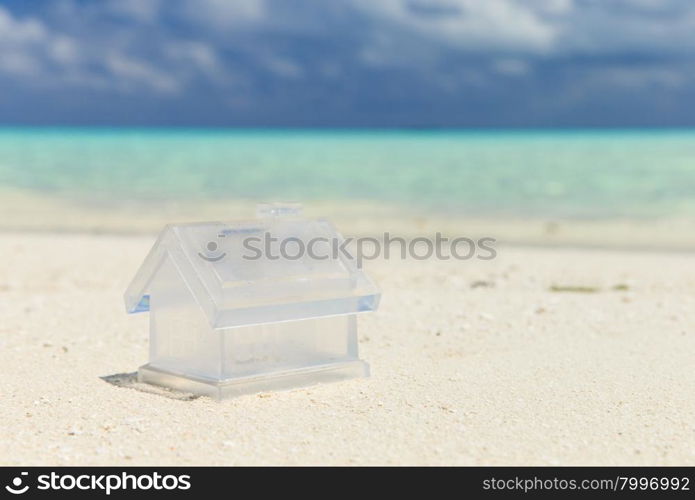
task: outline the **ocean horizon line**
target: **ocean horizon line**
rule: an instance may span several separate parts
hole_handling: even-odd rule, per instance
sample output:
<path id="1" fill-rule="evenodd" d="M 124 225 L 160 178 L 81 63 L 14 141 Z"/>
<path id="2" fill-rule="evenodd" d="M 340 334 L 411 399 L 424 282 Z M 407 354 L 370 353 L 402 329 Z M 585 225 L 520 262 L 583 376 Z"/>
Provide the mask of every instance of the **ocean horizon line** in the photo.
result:
<path id="1" fill-rule="evenodd" d="M 128 131 L 215 132 L 237 132 L 300 133 L 305 132 L 314 134 L 347 133 L 361 134 L 374 133 L 378 134 L 399 133 L 450 133 L 496 135 L 517 134 L 577 134 L 602 132 L 621 133 L 670 133 L 695 132 L 695 125 L 679 126 L 572 126 L 505 127 L 405 126 L 265 126 L 248 126 L 226 125 L 219 126 L 201 125 L 140 125 L 94 124 L 77 125 L 71 124 L 13 124 L 0 122 L 0 132 L 47 131 L 108 132 Z"/>

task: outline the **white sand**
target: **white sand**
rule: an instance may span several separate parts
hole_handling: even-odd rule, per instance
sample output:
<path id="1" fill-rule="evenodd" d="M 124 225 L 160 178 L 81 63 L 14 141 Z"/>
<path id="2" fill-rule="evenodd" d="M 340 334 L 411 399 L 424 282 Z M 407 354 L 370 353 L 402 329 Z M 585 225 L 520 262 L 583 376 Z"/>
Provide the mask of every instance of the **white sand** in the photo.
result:
<path id="1" fill-rule="evenodd" d="M 121 294 L 152 243 L 151 236 L 92 236 L 0 232 L 0 464 L 683 464 L 695 465 L 695 254 L 558 249 L 501 248 L 499 258 L 493 262 L 374 261 L 365 266 L 384 288 L 380 312 L 360 319 L 361 356 L 372 364 L 372 378 L 279 393 L 252 395 L 220 403 L 204 398 L 180 400 L 107 383 L 99 377 L 136 370 L 147 359 L 147 315 L 126 316 Z M 601 287 L 597 293 L 551 292 L 551 285 Z M 475 281 L 487 281 L 490 286 L 470 287 Z M 629 291 L 612 290 L 615 285 L 628 285 Z"/>
<path id="2" fill-rule="evenodd" d="M 531 216 L 512 213 L 487 216 L 458 211 L 447 212 L 427 211 L 420 206 L 409 206 L 353 200 L 349 202 L 311 202 L 305 208 L 306 214 L 313 217 L 326 217 L 332 220 L 346 236 L 370 235 L 380 237 L 385 230 L 394 235 L 406 237 L 432 236 L 437 232 L 454 237 L 463 236 L 477 238 L 491 236 L 505 242 L 524 245 L 563 246 L 657 250 L 695 250 L 695 220 L 691 218 L 633 218 L 575 219 Z M 254 216 L 255 200 L 186 201 L 182 202 L 155 200 L 151 202 L 121 200 L 117 204 L 94 200 L 77 201 L 68 196 L 46 196 L 16 189 L 9 190 L 0 188 L 0 231 L 89 232 L 95 234 L 153 234 L 166 224 L 197 221 L 242 219 Z"/>

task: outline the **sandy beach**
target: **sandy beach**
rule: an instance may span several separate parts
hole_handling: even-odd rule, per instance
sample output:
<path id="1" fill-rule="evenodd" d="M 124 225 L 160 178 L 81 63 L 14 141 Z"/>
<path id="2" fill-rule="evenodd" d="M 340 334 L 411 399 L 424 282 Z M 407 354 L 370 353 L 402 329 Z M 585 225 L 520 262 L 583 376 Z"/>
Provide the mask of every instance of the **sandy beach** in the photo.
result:
<path id="1" fill-rule="evenodd" d="M 126 235 L 4 231 L 0 235 L 0 395 L 0 463 L 62 465 L 219 464 L 695 464 L 695 374 L 693 364 L 695 349 L 695 255 L 684 252 L 603 250 L 500 245 L 498 258 L 491 261 L 370 261 L 364 266 L 383 289 L 382 305 L 377 313 L 360 317 L 360 356 L 371 364 L 372 377 L 278 393 L 251 395 L 219 403 L 206 398 L 190 398 L 137 385 L 129 375 L 147 360 L 148 315 L 126 316 L 121 295 L 154 240 L 152 234 Z"/>

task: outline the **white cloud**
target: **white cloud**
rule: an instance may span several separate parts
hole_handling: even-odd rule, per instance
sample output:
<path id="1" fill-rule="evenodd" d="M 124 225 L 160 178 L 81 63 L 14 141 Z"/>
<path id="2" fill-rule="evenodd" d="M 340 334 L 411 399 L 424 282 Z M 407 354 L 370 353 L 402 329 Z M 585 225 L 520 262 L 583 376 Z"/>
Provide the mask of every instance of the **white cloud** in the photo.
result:
<path id="1" fill-rule="evenodd" d="M 108 55 L 105 59 L 105 66 L 118 80 L 125 88 L 129 88 L 133 86 L 143 85 L 166 94 L 179 92 L 181 88 L 176 78 L 168 74 L 157 69 L 153 66 L 143 61 L 139 61 L 133 58 L 116 53 Z"/>
<path id="2" fill-rule="evenodd" d="M 677 61 L 649 78 L 636 66 L 620 67 L 610 59 L 623 55 L 657 58 L 688 58 L 695 48 L 695 1 L 613 0 L 586 2 L 567 0 L 333 0 L 329 3 L 295 0 L 290 8 L 284 0 L 111 0 L 107 2 L 80 2 L 57 0 L 50 9 L 36 9 L 36 14 L 19 16 L 0 6 L 0 76 L 22 79 L 35 85 L 65 85 L 118 90 L 122 92 L 145 91 L 168 96 L 181 94 L 198 79 L 225 90 L 230 83 L 241 82 L 251 87 L 258 78 L 307 79 L 316 74 L 348 74 L 352 69 L 412 71 L 429 82 L 443 82 L 452 87 L 497 77 L 533 77 L 536 70 L 550 61 L 572 61 L 577 55 L 596 64 L 587 70 L 606 82 L 650 81 L 672 86 L 691 79 L 691 73 L 679 70 Z M 613 72 L 602 71 L 601 66 L 617 66 Z"/>
<path id="3" fill-rule="evenodd" d="M 41 22 L 34 19 L 21 20 L 17 20 L 4 8 L 0 6 L 0 43 L 4 47 L 20 45 L 30 43 L 42 42 L 46 40 L 46 31 L 44 26 Z"/>
<path id="4" fill-rule="evenodd" d="M 205 43 L 197 41 L 173 41 L 166 46 L 165 52 L 170 59 L 193 65 L 207 72 L 214 73 L 220 69 L 218 58 L 214 49 Z"/>
<path id="5" fill-rule="evenodd" d="M 179 84 L 182 88 L 190 80 L 200 76 L 212 83 L 225 87 L 238 84 L 241 79 L 230 71 L 220 60 L 218 53 L 210 44 L 195 40 L 169 41 L 164 48 L 163 55 L 166 60 L 166 64 L 172 68 L 172 73 L 177 75 Z"/>
<path id="6" fill-rule="evenodd" d="M 66 84 L 100 88 L 113 88 L 125 91 L 144 88 L 163 94 L 174 94 L 182 89 L 176 78 L 148 63 L 114 49 L 105 55 L 84 40 L 79 41 L 72 37 L 50 29 L 40 20 L 33 18 L 18 19 L 12 16 L 10 12 L 0 6 L 0 73 L 15 79 L 26 80 L 29 84 L 39 86 L 62 85 Z"/>
<path id="7" fill-rule="evenodd" d="M 207 26 L 219 29 L 226 29 L 236 27 L 250 27 L 266 18 L 266 7 L 265 0 L 182 0 L 181 11 L 184 17 Z"/>
<path id="8" fill-rule="evenodd" d="M 557 52 L 563 54 L 617 54 L 621 53 L 674 54 L 695 49 L 695 1 L 682 10 L 674 4 L 672 9 L 665 9 L 666 3 L 662 3 L 662 11 L 635 9 L 622 8 L 614 10 L 598 4 L 584 9 L 566 22 L 566 27 L 560 41 Z"/>
<path id="9" fill-rule="evenodd" d="M 16 19 L 5 9 L 0 6 L 0 73 L 16 78 L 35 78 L 46 74 L 49 66 L 54 63 L 61 65 L 72 64 L 77 58 L 77 47 L 73 40 L 65 36 L 52 34 L 48 28 L 40 21 L 32 18 Z"/>
<path id="10" fill-rule="evenodd" d="M 157 20 L 161 6 L 161 0 L 111 0 L 108 5 L 108 10 L 116 14 L 133 19 L 139 22 L 151 22 Z"/>
<path id="11" fill-rule="evenodd" d="M 609 86 L 624 89 L 639 89 L 659 87 L 663 88 L 676 89 L 685 86 L 688 80 L 692 80 L 695 75 L 692 67 L 680 68 L 680 71 L 667 67 L 654 66 L 642 67 L 633 67 L 617 66 L 615 67 L 607 68 L 586 77 L 585 81 L 586 87 L 604 87 Z"/>
<path id="12" fill-rule="evenodd" d="M 677 53 L 695 49 L 695 2 L 688 0 L 609 0 L 590 2 L 578 2 L 574 0 L 366 0 L 351 0 L 355 7 L 380 25 L 380 31 L 401 36 L 419 36 L 424 43 L 428 40 L 465 53 L 524 55 L 528 57 L 548 57 L 578 54 L 613 54 L 625 52 L 662 53 L 666 52 Z M 397 35 L 396 29 L 404 30 L 405 35 Z"/>
<path id="13" fill-rule="evenodd" d="M 302 77 L 303 73 L 301 66 L 294 62 L 286 58 L 276 57 L 269 57 L 264 62 L 265 67 L 273 73 L 283 78 L 292 79 L 296 79 Z"/>
<path id="14" fill-rule="evenodd" d="M 26 76 L 34 76 L 40 74 L 41 68 L 36 59 L 25 53 L 17 52 L 5 52 L 0 57 L 0 73 L 4 72 L 12 75 L 25 77 Z"/>
<path id="15" fill-rule="evenodd" d="M 493 61 L 492 66 L 493 70 L 500 74 L 510 76 L 522 76 L 528 74 L 531 70 L 529 63 L 520 59 L 504 58 Z"/>
<path id="16" fill-rule="evenodd" d="M 558 34 L 557 28 L 547 19 L 539 15 L 532 7 L 532 2 L 523 3 L 512 0 L 489 0 L 485 1 L 471 0 L 354 0 L 354 5 L 369 15 L 378 19 L 383 23 L 390 23 L 425 38 L 437 41 L 463 51 L 474 52 L 482 50 L 522 52 L 546 52 L 551 49 Z M 537 4 L 551 10 L 558 10 L 562 2 L 554 1 Z"/>
<path id="17" fill-rule="evenodd" d="M 4 8 L 0 7 L 0 71 L 14 76 L 33 76 L 40 73 L 41 63 L 35 53 L 42 43 L 46 42 L 48 37 L 44 25 L 35 19 L 17 20 Z"/>
<path id="18" fill-rule="evenodd" d="M 78 64 L 81 58 L 80 51 L 76 41 L 69 37 L 62 35 L 55 35 L 51 41 L 47 48 L 47 52 L 52 60 L 59 64 L 65 65 L 65 66 Z"/>

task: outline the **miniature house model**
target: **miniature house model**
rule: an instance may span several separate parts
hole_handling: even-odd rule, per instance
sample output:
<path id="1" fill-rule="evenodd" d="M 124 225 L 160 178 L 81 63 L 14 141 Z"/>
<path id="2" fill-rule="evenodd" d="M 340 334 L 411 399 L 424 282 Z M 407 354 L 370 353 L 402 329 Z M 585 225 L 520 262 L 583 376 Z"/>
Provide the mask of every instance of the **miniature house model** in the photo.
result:
<path id="1" fill-rule="evenodd" d="M 205 395 L 220 399 L 247 393 L 287 388 L 368 375 L 368 365 L 358 358 L 356 314 L 376 310 L 380 296 L 378 289 L 349 256 L 335 251 L 344 240 L 329 221 L 302 218 L 300 206 L 267 204 L 259 206 L 256 220 L 228 223 L 217 222 L 174 225 L 165 227 L 125 294 L 126 308 L 131 313 L 150 311 L 150 360 L 137 372 L 140 381 Z"/>

